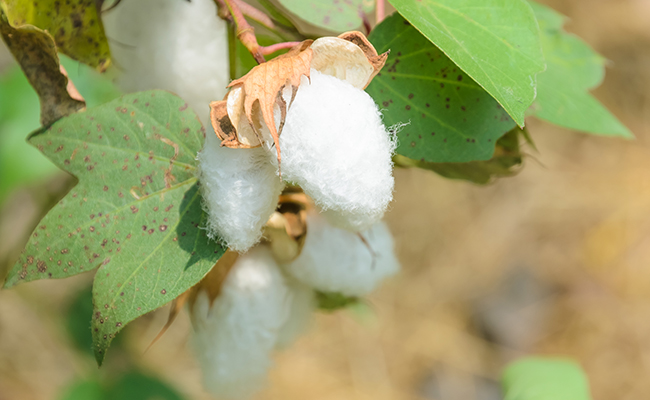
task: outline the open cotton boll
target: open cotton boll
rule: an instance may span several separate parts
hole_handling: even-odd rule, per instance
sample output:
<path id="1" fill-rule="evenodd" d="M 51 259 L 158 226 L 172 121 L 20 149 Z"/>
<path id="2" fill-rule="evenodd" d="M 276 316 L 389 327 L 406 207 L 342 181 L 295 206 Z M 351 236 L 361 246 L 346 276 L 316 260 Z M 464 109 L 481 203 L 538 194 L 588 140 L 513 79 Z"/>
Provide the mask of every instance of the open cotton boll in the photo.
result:
<path id="1" fill-rule="evenodd" d="M 361 296 L 369 293 L 385 278 L 394 274 L 399 270 L 399 264 L 395 256 L 392 237 L 385 223 L 380 221 L 367 230 L 357 234 L 349 231 L 331 226 L 325 218 L 315 213 L 310 213 L 307 217 L 307 233 L 304 246 L 300 255 L 292 262 L 284 266 L 285 270 L 291 275 L 302 282 L 318 290 L 325 292 L 336 292 L 349 296 Z"/>
<path id="2" fill-rule="evenodd" d="M 209 125 L 209 102 L 224 96 L 229 82 L 229 65 L 226 22 L 217 16 L 217 10 L 214 0 L 122 0 L 113 10 L 103 13 L 102 17 L 115 65 L 121 72 L 118 78 L 119 87 L 128 92 L 155 89 L 164 89 L 178 94 L 199 114 L 203 123 Z"/>
<path id="3" fill-rule="evenodd" d="M 288 318 L 282 327 L 279 333 L 276 348 L 286 348 L 294 342 L 296 338 L 307 330 L 313 318 L 313 314 L 317 307 L 314 289 L 295 279 L 287 279 L 287 283 L 291 296 L 291 301 L 290 312 Z"/>
<path id="4" fill-rule="evenodd" d="M 381 219 L 392 197 L 394 183 L 391 158 L 395 147 L 394 139 L 384 126 L 378 109 L 372 98 L 365 92 L 341 80 L 311 69 L 311 81 L 304 77 L 295 99 L 288 112 L 280 140 L 283 179 L 300 185 L 320 209 L 327 212 L 327 216 L 334 225 L 354 231 L 366 229 Z"/>
<path id="5" fill-rule="evenodd" d="M 240 256 L 224 282 L 219 295 L 211 306 L 206 292 L 199 293 L 191 312 L 194 329 L 193 346 L 202 370 L 204 387 L 213 395 L 219 398 L 239 399 L 250 396 L 264 384 L 268 370 L 271 365 L 271 353 L 277 341 L 279 330 L 286 320 L 290 307 L 290 295 L 281 272 L 266 246 L 259 246 L 248 253 Z"/>
<path id="6" fill-rule="evenodd" d="M 221 241 L 234 251 L 244 252 L 261 240 L 263 226 L 275 209 L 284 184 L 278 179 L 268 151 L 262 148 L 244 149 L 233 149 L 221 147 L 219 139 L 213 133 L 206 136 L 204 148 L 198 155 L 200 180 L 204 207 L 208 214 L 208 237 Z"/>

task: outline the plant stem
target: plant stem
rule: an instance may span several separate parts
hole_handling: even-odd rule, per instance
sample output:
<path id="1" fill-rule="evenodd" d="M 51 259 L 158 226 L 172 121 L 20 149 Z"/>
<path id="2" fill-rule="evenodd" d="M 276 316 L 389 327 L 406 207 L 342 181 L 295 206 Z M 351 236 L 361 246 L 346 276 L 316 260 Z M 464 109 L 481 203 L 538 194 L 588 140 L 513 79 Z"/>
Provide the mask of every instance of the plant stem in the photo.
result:
<path id="1" fill-rule="evenodd" d="M 241 10 L 240 5 L 243 3 L 239 0 L 216 0 L 218 3 L 223 2 L 228 10 L 236 27 L 236 36 L 249 51 L 258 63 L 260 64 L 265 62 L 264 56 L 260 53 L 260 47 L 254 33 L 254 29 L 246 20 Z"/>
<path id="2" fill-rule="evenodd" d="M 378 24 L 382 22 L 385 17 L 385 0 L 376 0 L 376 24 Z"/>
<path id="3" fill-rule="evenodd" d="M 275 44 L 269 46 L 261 47 L 259 49 L 260 53 L 264 55 L 268 55 L 280 50 L 284 49 L 288 49 L 295 46 L 300 44 L 300 42 L 283 42 Z"/>
<path id="4" fill-rule="evenodd" d="M 239 2 L 239 6 L 242 13 L 257 22 L 271 30 L 276 32 L 277 28 L 276 25 L 270 17 L 262 11 L 244 2 Z"/>

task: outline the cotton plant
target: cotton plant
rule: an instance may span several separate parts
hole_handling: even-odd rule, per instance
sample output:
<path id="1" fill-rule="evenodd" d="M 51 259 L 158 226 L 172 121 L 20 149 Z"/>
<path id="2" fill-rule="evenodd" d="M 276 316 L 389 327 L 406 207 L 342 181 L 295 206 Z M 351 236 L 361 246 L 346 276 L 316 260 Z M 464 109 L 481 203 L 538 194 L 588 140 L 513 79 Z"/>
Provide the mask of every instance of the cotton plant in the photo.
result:
<path id="1" fill-rule="evenodd" d="M 202 344 L 219 340 L 230 352 L 200 353 L 206 386 L 215 396 L 239 395 L 237 391 L 223 392 L 232 386 L 258 387 L 265 378 L 257 368 L 268 368 L 273 348 L 285 348 L 306 329 L 317 305 L 316 293 L 333 293 L 354 297 L 366 295 L 385 278 L 397 272 L 399 265 L 395 257 L 390 233 L 381 219 L 393 195 L 392 161 L 396 141 L 383 123 L 375 102 L 363 90 L 383 66 L 387 55 L 379 55 L 360 32 L 350 32 L 337 37 L 327 37 L 298 44 L 287 53 L 252 69 L 248 74 L 230 84 L 230 90 L 223 100 L 211 103 L 211 121 L 220 143 L 208 139 L 198 158 L 202 193 L 209 220 L 209 234 L 242 255 L 232 267 L 230 274 L 238 274 L 252 255 L 264 251 L 274 256 L 258 260 L 274 271 L 280 266 L 286 280 L 283 287 L 251 289 L 246 294 L 259 299 L 260 308 L 250 307 L 247 312 L 264 318 L 246 319 L 247 329 L 264 331 L 264 340 L 246 335 L 231 334 L 226 345 L 222 331 L 242 322 L 240 304 L 247 305 L 247 300 L 230 299 L 227 311 L 221 307 L 227 292 L 214 299 L 214 305 L 222 312 L 211 314 L 200 311 L 203 323 L 195 325 Z M 227 375 L 214 366 L 230 365 L 226 357 L 246 359 L 252 348 L 259 359 L 250 362 L 250 368 L 236 372 L 237 361 Z M 283 307 L 272 299 L 281 292 L 289 295 Z M 270 330 L 265 320 L 272 317 L 281 328 Z M 224 292 L 237 283 L 227 278 L 222 287 Z M 285 184 L 289 190 L 282 195 Z"/>
<path id="2" fill-rule="evenodd" d="M 299 2 L 283 0 L 264 2 L 265 12 L 242 0 L 102 0 L 91 2 L 0 2 L 0 34 L 39 96 L 42 128 L 29 136 L 28 141 L 61 168 L 79 179 L 77 185 L 43 217 L 5 281 L 6 288 L 32 280 L 64 278 L 94 270 L 92 332 L 94 357 L 101 366 L 114 337 L 134 319 L 172 302 L 167 328 L 182 309 L 188 309 L 194 328 L 191 341 L 207 390 L 218 398 L 245 398 L 262 388 L 276 351 L 287 348 L 308 330 L 316 310 L 333 310 L 361 300 L 399 270 L 393 240 L 383 218 L 393 200 L 393 167 L 421 168 L 445 177 L 481 184 L 519 172 L 523 164 L 522 138 L 531 144 L 524 118 L 534 116 L 571 129 L 611 136 L 630 137 L 631 133 L 588 93 L 603 77 L 604 59 L 562 28 L 563 16 L 539 4 L 525 0 L 448 2 L 442 14 L 433 0 L 389 0 L 397 12 L 387 16 L 384 2 Z M 59 52 L 103 72 L 111 69 L 126 95 L 88 110 L 82 95 L 59 62 Z M 449 34 L 463 31 L 462 41 Z M 316 31 L 332 34 L 310 36 Z"/>
<path id="3" fill-rule="evenodd" d="M 107 31 L 133 46 L 118 50 L 114 55 L 122 70 L 117 82 L 127 92 L 160 87 L 180 94 L 204 121 L 202 112 L 209 109 L 213 130 L 207 130 L 204 147 L 197 157 L 202 195 L 208 218 L 206 228 L 211 238 L 223 242 L 230 252 L 213 269 L 214 273 L 191 291 L 189 304 L 194 330 L 192 345 L 202 370 L 205 389 L 218 398 L 246 398 L 263 386 L 274 350 L 286 348 L 301 334 L 307 331 L 317 305 L 317 293 L 337 293 L 353 298 L 366 295 L 384 279 L 398 270 L 390 234 L 381 219 L 391 199 L 393 190 L 392 159 L 396 138 L 384 125 L 375 101 L 363 90 L 384 65 L 387 54 L 379 55 L 361 32 L 355 32 L 298 43 L 285 54 L 252 69 L 247 75 L 230 83 L 223 101 L 205 101 L 223 91 L 227 69 L 217 61 L 225 45 L 222 21 L 213 17 L 217 9 L 210 1 L 152 3 L 128 1 L 106 20 Z M 282 195 L 286 185 L 289 191 L 306 193 L 297 204 L 303 213 L 278 212 L 291 203 Z M 182 26 L 175 14 L 195 23 Z M 206 82 L 190 79 L 211 75 Z M 151 59 L 160 67 L 151 68 Z"/>

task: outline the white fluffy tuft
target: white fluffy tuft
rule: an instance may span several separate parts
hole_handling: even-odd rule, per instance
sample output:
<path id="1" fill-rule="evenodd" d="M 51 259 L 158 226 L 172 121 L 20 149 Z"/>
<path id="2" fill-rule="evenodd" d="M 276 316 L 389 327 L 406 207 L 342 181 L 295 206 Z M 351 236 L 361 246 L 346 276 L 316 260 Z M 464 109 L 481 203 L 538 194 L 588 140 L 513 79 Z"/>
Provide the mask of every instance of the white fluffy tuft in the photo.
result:
<path id="1" fill-rule="evenodd" d="M 208 237 L 221 241 L 234 251 L 244 252 L 261 240 L 263 226 L 275 209 L 284 184 L 276 176 L 276 170 L 270 159 L 268 151 L 263 148 L 243 149 L 231 149 L 220 146 L 220 140 L 212 133 L 206 137 L 204 148 L 198 155 L 200 179 L 204 206 L 208 214 Z"/>
<path id="2" fill-rule="evenodd" d="M 312 321 L 313 314 L 317 307 L 314 289 L 294 279 L 287 279 L 287 283 L 291 294 L 291 306 L 289 316 L 279 333 L 276 348 L 285 348 L 292 344 L 296 339 L 300 335 L 306 331 Z"/>
<path id="3" fill-rule="evenodd" d="M 322 216 L 311 212 L 307 218 L 307 235 L 302 252 L 294 261 L 284 266 L 286 271 L 300 281 L 318 290 L 326 292 L 336 292 L 351 296 L 361 296 L 369 293 L 385 278 L 394 274 L 399 270 L 399 264 L 395 256 L 392 237 L 385 223 L 381 222 L 374 225 L 368 230 L 359 233 L 355 233 L 331 226 Z"/>
<path id="4" fill-rule="evenodd" d="M 193 346 L 203 372 L 204 387 L 213 395 L 220 398 L 247 398 L 262 387 L 265 381 L 268 370 L 272 363 L 271 353 L 277 341 L 279 330 L 287 318 L 290 307 L 290 295 L 280 270 L 266 247 L 260 246 L 239 257 L 226 279 L 219 295 L 210 308 L 209 299 L 205 292 L 200 293 L 192 310 L 192 318 L 194 326 Z"/>
<path id="5" fill-rule="evenodd" d="M 121 73 L 118 79 L 119 87 L 128 92 L 155 89 L 165 89 L 177 94 L 188 102 L 199 115 L 204 124 L 209 123 L 209 102 L 215 100 L 220 100 L 225 94 L 229 79 L 229 66 L 227 34 L 227 25 L 217 14 L 216 6 L 213 0 L 192 0 L 191 2 L 179 0 L 123 0 L 116 8 L 103 14 L 103 21 L 115 64 Z"/>
<path id="6" fill-rule="evenodd" d="M 355 231 L 366 229 L 381 219 L 392 197 L 394 183 L 391 158 L 395 147 L 395 140 L 382 123 L 381 116 L 372 98 L 365 92 L 341 80 L 311 69 L 311 82 L 304 76 L 294 102 L 289 109 L 284 128 L 280 137 L 283 179 L 297 183 L 326 214 L 331 223 L 339 227 Z"/>

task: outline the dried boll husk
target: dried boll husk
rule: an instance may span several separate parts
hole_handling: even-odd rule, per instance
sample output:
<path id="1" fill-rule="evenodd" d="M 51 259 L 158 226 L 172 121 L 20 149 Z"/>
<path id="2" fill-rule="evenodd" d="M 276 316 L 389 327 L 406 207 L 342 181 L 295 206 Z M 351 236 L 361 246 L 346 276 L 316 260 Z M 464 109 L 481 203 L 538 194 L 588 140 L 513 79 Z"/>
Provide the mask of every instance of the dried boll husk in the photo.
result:
<path id="1" fill-rule="evenodd" d="M 210 103 L 212 124 L 223 146 L 234 148 L 246 148 L 262 146 L 267 140 L 264 130 L 266 128 L 276 147 L 278 164 L 282 163 L 279 138 L 286 120 L 286 116 L 304 76 L 308 78 L 312 69 L 335 76 L 361 89 L 365 88 L 384 65 L 388 54 L 379 55 L 361 32 L 349 32 L 336 37 L 323 37 L 314 41 L 308 40 L 293 48 L 287 53 L 254 68 L 245 76 L 234 81 L 229 85 L 231 89 L 224 100 Z M 276 116 L 280 117 L 278 122 Z"/>
<path id="2" fill-rule="evenodd" d="M 191 307 L 191 314 L 194 331 L 192 342 L 195 353 L 202 369 L 204 387 L 217 398 L 239 399 L 248 397 L 261 388 L 265 382 L 268 370 L 272 363 L 271 354 L 279 339 L 279 332 L 287 321 L 291 307 L 291 293 L 282 274 L 266 246 L 257 246 L 246 254 L 240 255 L 220 287 L 218 295 L 214 300 L 208 290 L 200 290 L 196 296 Z"/>
<path id="3" fill-rule="evenodd" d="M 396 273 L 399 269 L 399 263 L 395 257 L 392 237 L 385 223 L 379 222 L 367 230 L 357 234 L 331 226 L 323 216 L 313 212 L 307 215 L 307 223 L 308 231 L 302 252 L 295 260 L 282 266 L 287 273 L 299 281 L 319 291 L 339 293 L 348 296 L 362 296 L 370 293 L 384 279 Z"/>

